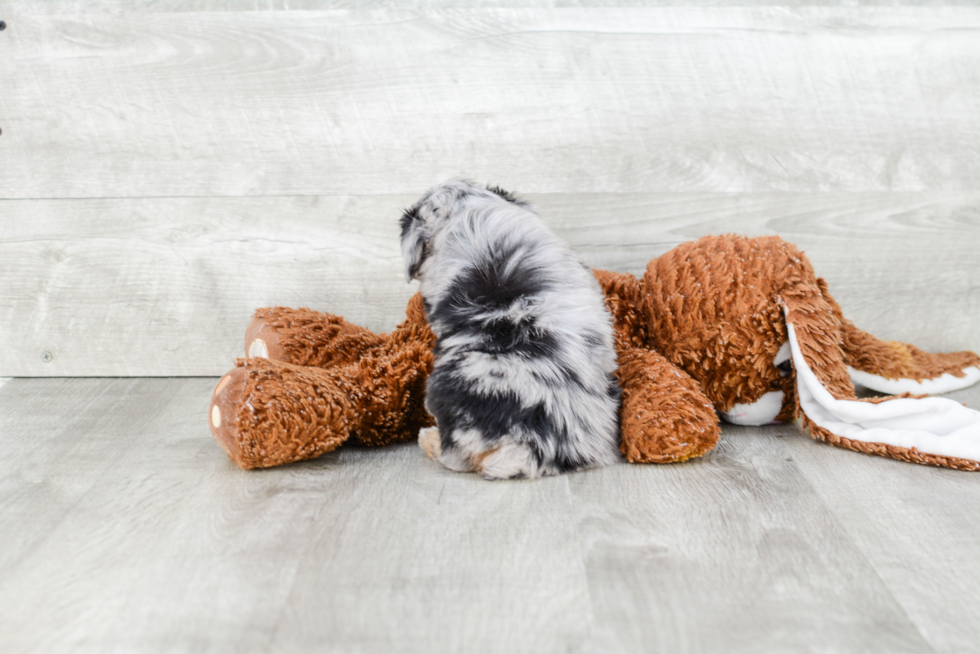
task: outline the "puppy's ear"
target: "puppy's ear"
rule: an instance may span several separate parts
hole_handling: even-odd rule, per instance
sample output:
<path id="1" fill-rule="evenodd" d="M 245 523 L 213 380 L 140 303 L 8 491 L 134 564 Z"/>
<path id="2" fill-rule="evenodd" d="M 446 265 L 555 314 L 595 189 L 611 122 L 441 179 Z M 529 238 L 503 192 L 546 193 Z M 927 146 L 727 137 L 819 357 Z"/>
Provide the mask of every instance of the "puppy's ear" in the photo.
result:
<path id="1" fill-rule="evenodd" d="M 406 274 L 406 280 L 410 281 L 416 278 L 419 270 L 427 254 L 427 247 L 429 239 L 429 234 L 424 221 L 418 214 L 418 208 L 414 207 L 403 212 L 401 219 L 401 245 Z"/>
<path id="2" fill-rule="evenodd" d="M 488 186 L 487 190 L 495 194 L 513 204 L 520 206 L 528 206 L 527 202 L 508 191 L 498 186 Z"/>

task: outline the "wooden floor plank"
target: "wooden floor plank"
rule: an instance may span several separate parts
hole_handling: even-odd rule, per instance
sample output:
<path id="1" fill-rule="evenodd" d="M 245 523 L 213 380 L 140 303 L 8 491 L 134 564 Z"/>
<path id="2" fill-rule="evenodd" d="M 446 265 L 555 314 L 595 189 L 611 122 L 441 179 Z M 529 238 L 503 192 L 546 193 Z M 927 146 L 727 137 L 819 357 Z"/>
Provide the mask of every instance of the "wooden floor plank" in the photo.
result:
<path id="1" fill-rule="evenodd" d="M 0 629 L 12 647 L 41 644 L 47 652 L 89 645 L 149 651 L 195 648 L 224 651 L 316 651 L 325 641 L 350 651 L 455 651 L 469 643 L 497 643 L 485 651 L 547 651 L 556 643 L 573 643 L 588 627 L 588 605 L 581 559 L 571 531 L 566 477 L 535 484 L 493 484 L 440 470 L 411 445 L 377 451 L 353 449 L 312 462 L 269 471 L 247 472 L 236 469 L 210 440 L 203 418 L 211 380 L 139 381 L 168 407 L 155 419 L 139 421 L 140 406 L 120 407 L 146 398 L 121 384 L 76 379 L 78 401 L 89 404 L 96 393 L 113 419 L 85 425 L 86 436 L 103 452 L 116 451 L 96 468 L 81 462 L 71 472 L 88 482 L 70 498 L 70 509 L 16 561 L 0 569 Z M 7 492 L 2 533 L 13 534 L 29 512 L 50 507 L 54 499 L 30 489 L 21 493 Z M 4 415 L 37 410 L 48 393 L 37 389 L 63 387 L 66 382 L 36 381 L 16 383 L 12 390 L 34 393 L 33 401 L 18 405 L 20 393 L 7 394 Z M 28 456 L 55 458 L 69 441 L 64 431 L 4 463 L 19 472 Z M 40 483 L 74 465 L 66 461 L 32 469 Z M 3 472 L 11 487 L 23 485 L 16 475 Z M 134 433 L 119 425 L 133 420 Z"/>
<path id="2" fill-rule="evenodd" d="M 704 460 L 666 467 L 624 466 L 606 469 L 597 481 L 577 476 L 570 481 L 583 517 L 579 524 L 586 547 L 586 562 L 601 646 L 596 651 L 657 652 L 755 652 L 816 651 L 849 652 L 931 652 L 886 585 L 882 584 L 848 534 L 836 524 L 835 510 L 813 493 L 800 471 L 783 457 L 771 429 L 724 427 L 721 445 Z"/>
<path id="3" fill-rule="evenodd" d="M 147 382 L 140 380 L 51 380 L 46 382 L 14 381 L 4 388 L 1 396 L 0 429 L 3 439 L 4 456 L 0 476 L 0 532 L 3 542 L 0 552 L 0 568 L 3 580 L 9 582 L 10 574 L 20 568 L 18 562 L 34 554 L 39 543 L 44 542 L 69 519 L 81 499 L 96 487 L 100 478 L 117 473 L 121 455 L 133 446 L 132 439 L 125 439 L 135 407 L 137 416 L 153 416 L 169 399 L 147 391 Z M 99 433 L 106 429 L 113 435 L 108 439 Z"/>
<path id="4" fill-rule="evenodd" d="M 37 15 L 54 15 L 88 13 L 161 13 L 258 11 L 265 12 L 385 9 L 430 10 L 460 9 L 460 0 L 153 0 L 149 2 L 134 3 L 130 0 L 46 0 L 42 4 L 32 0 L 2 0 L 0 10 L 7 8 L 16 12 Z M 608 8 L 677 6 L 677 0 L 467 0 L 465 7 L 469 9 L 534 8 Z M 685 0 L 684 6 L 735 7 L 802 6 L 853 7 L 936 6 L 936 0 Z M 942 6 L 972 6 L 971 0 L 942 0 Z"/>
<path id="5" fill-rule="evenodd" d="M 343 448 L 316 461 L 248 473 L 235 467 L 211 440 L 204 420 L 212 379 L 16 379 L 0 391 L 0 650 L 13 653 L 98 651 L 291 652 L 757 652 L 762 651 L 967 652 L 977 639 L 979 532 L 974 509 L 979 499 L 976 475 L 899 463 L 816 444 L 793 426 L 725 429 L 718 449 L 701 461 L 662 467 L 625 465 L 533 482 L 492 483 L 442 470 L 411 444 L 381 449 Z M 976 388 L 953 396 L 977 404 Z"/>
<path id="6" fill-rule="evenodd" d="M 975 474 L 910 465 L 869 456 L 853 456 L 850 452 L 786 436 L 779 440 L 787 456 L 792 457 L 818 497 L 832 507 L 837 521 L 863 555 L 866 562 L 899 603 L 925 639 L 938 652 L 965 652 L 975 650 L 980 639 L 980 621 L 966 616 L 980 616 L 980 511 L 980 481 Z M 980 386 L 947 395 L 974 408 L 980 407 Z"/>
<path id="7" fill-rule="evenodd" d="M 34 515 L 58 514 L 44 533 L 19 550 L 21 559 L 2 568 L 0 629 L 8 651 L 263 651 L 289 586 L 290 545 L 301 547 L 304 520 L 291 518 L 307 509 L 284 495 L 275 500 L 283 474 L 276 480 L 239 471 L 214 447 L 203 420 L 213 380 L 72 380 L 68 394 L 53 381 L 17 380 L 3 394 L 4 442 L 22 443 L 19 455 L 3 460 L 6 496 L 0 533 L 5 554 L 38 529 Z M 69 411 L 93 397 L 101 398 L 77 419 L 55 411 L 48 420 L 62 419 L 65 428 L 44 441 L 41 427 L 24 418 L 45 410 L 54 398 L 63 398 Z M 33 396 L 10 412 L 11 395 L 18 399 L 25 393 Z M 94 455 L 82 458 L 73 455 L 80 450 Z M 33 485 L 23 487 L 25 477 L 33 479 Z"/>
<path id="8" fill-rule="evenodd" d="M 565 477 L 525 483 L 489 483 L 472 476 L 452 473 L 430 462 L 411 444 L 382 452 L 350 452 L 339 459 L 342 471 L 353 476 L 345 486 L 334 485 L 325 502 L 295 584 L 276 633 L 274 651 L 314 650 L 318 643 L 328 642 L 339 651 L 378 652 L 571 652 L 590 635 L 592 619 L 584 568 L 573 521 L 568 518 L 574 512 Z"/>

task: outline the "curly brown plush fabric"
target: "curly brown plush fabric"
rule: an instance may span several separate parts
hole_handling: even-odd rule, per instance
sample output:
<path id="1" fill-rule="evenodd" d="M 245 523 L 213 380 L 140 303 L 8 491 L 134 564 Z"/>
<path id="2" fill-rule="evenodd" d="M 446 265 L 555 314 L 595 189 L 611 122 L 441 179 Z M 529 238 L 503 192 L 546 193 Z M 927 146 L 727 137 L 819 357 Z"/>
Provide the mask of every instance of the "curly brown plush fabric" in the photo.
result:
<path id="1" fill-rule="evenodd" d="M 830 293 L 826 281 L 817 277 L 816 281 L 823 296 L 840 324 L 845 365 L 858 370 L 890 379 L 910 379 L 918 381 L 939 377 L 947 373 L 959 378 L 965 376 L 964 369 L 973 366 L 980 366 L 980 356 L 970 351 L 962 351 L 947 353 L 929 353 L 921 350 L 915 346 L 897 341 L 884 341 L 858 328 L 849 320 L 845 318 L 841 309 Z"/>
<path id="2" fill-rule="evenodd" d="M 354 412 L 359 418 L 351 430 L 351 437 L 363 445 L 379 446 L 414 439 L 421 427 L 435 424 L 424 407 L 425 384 L 433 364 L 432 345 L 424 341 L 407 338 L 403 340 L 397 335 L 389 340 L 392 347 L 383 352 L 374 351 L 363 356 L 357 363 L 341 368 L 355 392 L 352 400 Z"/>
<path id="3" fill-rule="evenodd" d="M 273 466 L 316 457 L 335 448 L 349 437 L 352 406 L 348 399 L 354 390 L 344 378 L 333 371 L 253 358 L 237 361 L 239 367 L 221 379 L 212 400 L 210 424 L 213 436 L 234 462 L 244 469 Z"/>
<path id="4" fill-rule="evenodd" d="M 913 345 L 894 341 L 883 341 L 857 328 L 849 321 L 844 321 L 842 325 L 843 345 L 846 364 L 858 370 L 890 379 L 910 379 L 918 381 L 935 378 L 947 373 L 959 378 L 965 377 L 964 370 L 972 366 L 980 366 L 980 357 L 969 351 L 962 351 L 947 353 L 927 353 Z"/>
<path id="5" fill-rule="evenodd" d="M 837 399 L 865 402 L 875 404 L 901 398 L 922 398 L 906 393 L 891 397 L 858 399 L 848 373 L 847 365 L 881 376 L 919 379 L 936 377 L 948 371 L 962 378 L 962 369 L 949 366 L 967 367 L 978 359 L 972 352 L 933 355 L 900 343 L 894 343 L 895 347 L 860 330 L 843 317 L 841 309 L 829 292 L 826 282 L 813 274 L 808 261 L 801 255 L 801 261 L 805 264 L 802 276 L 792 278 L 779 295 L 787 308 L 786 321 L 793 324 L 800 350 L 807 364 L 827 390 Z M 858 441 L 837 435 L 817 425 L 802 411 L 795 393 L 792 398 L 795 415 L 801 418 L 803 427 L 815 438 L 846 449 L 921 464 L 967 470 L 980 470 L 980 462 L 919 452 L 914 448 L 904 448 L 883 443 Z"/>
<path id="6" fill-rule="evenodd" d="M 604 292 L 606 306 L 613 319 L 617 351 L 622 352 L 635 347 L 647 348 L 649 342 L 649 333 L 645 316 L 643 311 L 641 283 L 636 277 L 628 273 L 618 273 L 597 269 L 593 271 Z"/>
<path id="7" fill-rule="evenodd" d="M 703 455 L 714 448 L 720 436 L 720 428 L 714 408 L 693 379 L 676 368 L 658 353 L 640 348 L 635 348 L 619 356 L 618 378 L 623 389 L 621 416 L 621 451 L 628 461 L 635 463 L 661 463 L 678 462 Z"/>
<path id="8" fill-rule="evenodd" d="M 727 412 L 735 405 L 750 405 L 774 390 L 785 394 L 778 420 L 799 420 L 814 437 L 845 448 L 919 463 L 974 470 L 980 463 L 839 437 L 813 423 L 799 407 L 795 374 L 784 375 L 773 365 L 776 354 L 788 338 L 787 323 L 792 324 L 802 356 L 822 385 L 837 399 L 856 400 L 847 366 L 885 377 L 928 379 L 947 372 L 962 378 L 962 368 L 980 364 L 980 357 L 968 351 L 933 356 L 910 345 L 882 341 L 852 326 L 800 249 L 775 237 L 751 238 L 730 235 L 706 237 L 680 246 L 649 263 L 642 280 L 628 274 L 595 271 L 613 318 L 619 363 L 618 378 L 623 389 L 621 450 L 630 462 L 678 462 L 710 452 L 720 436 L 716 409 Z M 409 300 L 405 321 L 389 334 L 376 334 L 335 316 L 302 309 L 261 309 L 249 329 L 246 352 L 255 338 L 262 338 L 271 360 L 245 359 L 219 383 L 212 400 L 212 433 L 232 459 L 244 468 L 264 467 L 315 457 L 349 441 L 373 446 L 414 439 L 421 427 L 433 424 L 423 404 L 426 379 L 432 367 L 435 338 L 427 324 L 420 294 Z"/>
<path id="9" fill-rule="evenodd" d="M 212 399 L 211 429 L 217 441 L 236 463 L 244 468 L 268 467 L 316 457 L 347 442 L 376 446 L 412 439 L 421 427 L 432 425 L 432 419 L 424 408 L 424 385 L 433 363 L 434 336 L 426 323 L 420 298 L 413 298 L 408 307 L 406 320 L 389 334 L 376 334 L 330 314 L 322 314 L 306 309 L 293 310 L 280 308 L 258 310 L 248 331 L 247 350 L 253 338 L 265 337 L 272 359 L 252 358 L 237 360 L 237 368 L 220 381 Z"/>
<path id="10" fill-rule="evenodd" d="M 643 305 L 653 347 L 696 380 L 717 409 L 728 412 L 735 403 L 751 404 L 773 389 L 791 393 L 791 385 L 773 365 L 774 357 L 787 336 L 778 301 L 780 288 L 786 281 L 803 276 L 809 265 L 795 247 L 775 237 L 756 239 L 733 236 L 712 236 L 681 245 L 649 263 L 643 281 Z"/>
<path id="11" fill-rule="evenodd" d="M 619 367 L 617 377 L 623 391 L 621 412 L 621 451 L 628 461 L 638 463 L 660 463 L 677 462 L 703 455 L 715 446 L 720 435 L 717 415 L 711 403 L 692 378 L 669 363 L 661 354 L 649 349 L 649 331 L 643 308 L 641 283 L 634 275 L 595 270 L 595 275 L 604 291 L 607 307 L 613 318 Z"/>
<path id="12" fill-rule="evenodd" d="M 847 366 L 889 378 L 931 379 L 947 372 L 963 378 L 963 369 L 980 361 L 974 353 L 929 354 L 909 345 L 879 340 L 846 320 L 823 279 L 817 277 L 807 257 L 798 248 L 776 237 L 749 238 L 727 235 L 706 237 L 678 247 L 648 265 L 643 282 L 644 304 L 652 344 L 671 361 L 691 375 L 718 410 L 727 411 L 735 404 L 751 404 L 771 390 L 782 390 L 785 396 L 778 420 L 800 420 L 813 437 L 848 449 L 918 463 L 970 470 L 980 469 L 978 462 L 929 454 L 881 443 L 867 443 L 840 437 L 818 426 L 804 414 L 798 400 L 795 374 L 783 378 L 773 364 L 776 353 L 788 337 L 786 323 L 793 323 L 801 353 L 820 383 L 838 400 L 878 402 L 896 398 L 857 400 Z"/>
<path id="13" fill-rule="evenodd" d="M 342 317 L 313 311 L 307 308 L 293 309 L 274 307 L 257 310 L 246 333 L 246 353 L 255 338 L 261 338 L 273 349 L 269 353 L 270 358 L 304 366 L 326 367 L 354 362 L 368 349 L 384 344 L 384 336 L 348 322 Z"/>

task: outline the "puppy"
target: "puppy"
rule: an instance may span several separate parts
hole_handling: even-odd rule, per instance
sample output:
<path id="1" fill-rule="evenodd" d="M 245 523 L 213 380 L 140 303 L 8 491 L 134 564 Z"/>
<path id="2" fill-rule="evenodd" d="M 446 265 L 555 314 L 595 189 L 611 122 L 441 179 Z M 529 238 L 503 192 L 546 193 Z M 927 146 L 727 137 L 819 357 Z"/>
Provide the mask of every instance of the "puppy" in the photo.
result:
<path id="1" fill-rule="evenodd" d="M 609 464 L 618 460 L 618 411 L 621 392 L 614 376 L 617 364 L 612 324 L 598 281 L 565 243 L 548 230 L 530 205 L 499 188 L 484 188 L 468 181 L 452 180 L 430 190 L 401 216 L 401 243 L 408 281 L 418 278 L 429 322 L 437 338 L 434 367 L 427 383 L 425 407 L 436 418 L 436 427 L 420 430 L 419 442 L 430 457 L 452 470 L 476 472 L 489 479 L 535 477 Z"/>

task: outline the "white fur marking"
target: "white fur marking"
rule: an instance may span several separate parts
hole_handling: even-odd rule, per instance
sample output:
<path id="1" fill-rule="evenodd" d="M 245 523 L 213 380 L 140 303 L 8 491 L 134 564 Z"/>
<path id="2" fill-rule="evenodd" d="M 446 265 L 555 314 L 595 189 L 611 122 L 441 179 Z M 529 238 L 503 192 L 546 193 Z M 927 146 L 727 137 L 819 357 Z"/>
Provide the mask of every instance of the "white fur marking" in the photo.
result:
<path id="1" fill-rule="evenodd" d="M 791 359 L 792 357 L 792 351 L 788 341 L 783 343 L 777 352 L 772 365 L 779 367 L 778 366 L 782 363 Z"/>
<path id="2" fill-rule="evenodd" d="M 430 459 L 437 462 L 441 454 L 441 445 L 439 432 L 436 427 L 428 427 L 420 429 L 418 437 L 419 445 Z"/>

